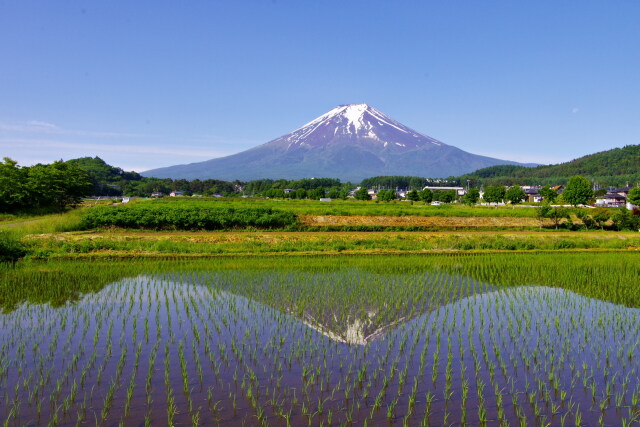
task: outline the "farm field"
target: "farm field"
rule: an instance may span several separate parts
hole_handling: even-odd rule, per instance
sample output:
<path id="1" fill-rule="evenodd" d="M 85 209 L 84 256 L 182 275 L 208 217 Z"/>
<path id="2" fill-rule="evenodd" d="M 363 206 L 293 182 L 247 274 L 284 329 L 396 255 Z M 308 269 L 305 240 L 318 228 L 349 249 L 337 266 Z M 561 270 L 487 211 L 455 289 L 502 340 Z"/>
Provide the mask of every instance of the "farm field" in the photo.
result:
<path id="1" fill-rule="evenodd" d="M 333 200 L 329 202 L 321 202 L 314 200 L 244 198 L 243 198 L 163 198 L 159 199 L 138 199 L 133 201 L 132 205 L 147 206 L 163 206 L 167 207 L 176 205 L 203 206 L 240 209 L 247 208 L 271 208 L 291 212 L 297 215 L 382 216 L 428 216 L 451 217 L 535 217 L 535 208 L 528 206 L 511 206 L 507 208 L 503 206 L 497 208 L 493 206 L 469 206 L 462 204 L 445 204 L 434 206 L 420 202 L 397 201 L 387 202 L 344 200 Z"/>
<path id="2" fill-rule="evenodd" d="M 2 266 L 0 278 L 0 376 L 3 404 L 0 411 L 6 425 L 118 425 L 307 425 L 382 424 L 439 425 L 632 425 L 640 414 L 639 362 L 640 326 L 640 270 L 637 253 L 556 253 L 548 254 L 513 254 L 406 256 L 225 257 L 213 260 L 31 261 Z"/>
<path id="3" fill-rule="evenodd" d="M 302 255 L 336 253 L 355 254 L 414 253 L 509 251 L 625 251 L 637 252 L 640 248 L 640 234 L 632 232 L 593 232 L 587 233 L 565 232 L 509 231 L 411 232 L 282 232 L 278 231 L 232 232 L 186 232 L 174 231 L 168 232 L 116 230 L 80 232 L 48 233 L 30 236 L 25 240 L 35 247 L 33 256 L 41 258 L 64 257 L 163 257 L 235 255 Z"/>

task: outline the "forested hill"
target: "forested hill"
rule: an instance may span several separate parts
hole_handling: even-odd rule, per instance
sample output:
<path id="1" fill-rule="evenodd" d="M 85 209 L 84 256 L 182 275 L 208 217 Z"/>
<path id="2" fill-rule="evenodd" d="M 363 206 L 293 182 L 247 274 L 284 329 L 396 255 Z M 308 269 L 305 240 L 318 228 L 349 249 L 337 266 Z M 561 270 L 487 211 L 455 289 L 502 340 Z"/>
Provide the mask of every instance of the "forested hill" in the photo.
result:
<path id="1" fill-rule="evenodd" d="M 100 195 L 113 196 L 122 194 L 122 188 L 124 184 L 129 181 L 139 181 L 143 178 L 136 172 L 127 172 L 120 168 L 109 165 L 105 161 L 98 157 L 83 157 L 69 160 L 68 159 L 67 163 L 75 165 L 89 174 L 93 183 L 93 195 Z"/>
<path id="2" fill-rule="evenodd" d="M 460 177 L 463 182 L 468 179 L 481 181 L 486 185 L 505 185 L 518 184 L 522 185 L 545 184 L 565 184 L 571 176 L 582 175 L 605 186 L 622 186 L 627 182 L 634 183 L 640 181 L 640 145 L 631 145 L 623 147 L 592 154 L 564 163 L 552 165 L 544 165 L 536 167 L 524 167 L 512 165 L 501 165 L 484 168 Z"/>

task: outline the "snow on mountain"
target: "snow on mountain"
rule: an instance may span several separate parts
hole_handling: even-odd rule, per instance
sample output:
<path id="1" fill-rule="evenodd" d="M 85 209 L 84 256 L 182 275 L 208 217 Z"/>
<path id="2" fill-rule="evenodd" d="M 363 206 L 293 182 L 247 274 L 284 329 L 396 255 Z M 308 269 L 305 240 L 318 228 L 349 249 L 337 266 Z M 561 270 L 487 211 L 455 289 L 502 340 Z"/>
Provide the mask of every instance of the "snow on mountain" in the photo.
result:
<path id="1" fill-rule="evenodd" d="M 380 144 L 384 147 L 394 143 L 397 147 L 403 147 L 408 150 L 416 148 L 426 143 L 434 144 L 439 146 L 444 144 L 433 138 L 421 134 L 405 126 L 372 107 L 366 104 L 349 104 L 336 107 L 325 114 L 297 129 L 291 133 L 272 142 L 277 143 L 285 140 L 290 147 L 305 144 L 309 146 L 318 146 L 329 142 L 333 139 L 346 136 L 353 138 L 362 138 L 371 139 L 373 143 Z"/>
<path id="2" fill-rule="evenodd" d="M 338 106 L 290 133 L 251 149 L 229 156 L 186 165 L 180 165 L 146 171 L 141 175 L 162 178 L 245 180 L 266 178 L 277 179 L 294 179 L 316 177 L 329 177 L 356 182 L 368 177 L 383 175 L 413 175 L 433 178 L 455 176 L 493 165 L 519 163 L 471 154 L 413 130 L 367 104 L 350 104 Z"/>

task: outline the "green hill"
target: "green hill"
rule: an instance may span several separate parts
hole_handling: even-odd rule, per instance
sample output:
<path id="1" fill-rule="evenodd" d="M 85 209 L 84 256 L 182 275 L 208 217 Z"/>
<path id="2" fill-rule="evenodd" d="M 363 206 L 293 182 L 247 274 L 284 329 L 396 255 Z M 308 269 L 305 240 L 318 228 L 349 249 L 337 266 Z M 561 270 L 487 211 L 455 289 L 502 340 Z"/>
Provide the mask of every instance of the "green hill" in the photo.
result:
<path id="1" fill-rule="evenodd" d="M 139 181 L 143 178 L 136 172 L 128 172 L 124 171 L 120 168 L 109 165 L 105 161 L 98 157 L 84 157 L 68 160 L 67 163 L 75 165 L 81 169 L 86 171 L 90 176 L 94 186 L 93 193 L 95 195 L 114 196 L 121 195 L 125 184 L 130 181 Z"/>
<path id="2" fill-rule="evenodd" d="M 582 175 L 604 186 L 624 186 L 627 182 L 635 183 L 640 181 L 640 145 L 630 145 L 623 147 L 587 155 L 568 162 L 552 165 L 543 165 L 535 167 L 525 167 L 513 165 L 501 165 L 484 168 L 460 177 L 460 181 L 469 180 L 479 181 L 486 185 L 508 185 L 517 184 L 524 185 L 565 184 L 571 176 Z"/>

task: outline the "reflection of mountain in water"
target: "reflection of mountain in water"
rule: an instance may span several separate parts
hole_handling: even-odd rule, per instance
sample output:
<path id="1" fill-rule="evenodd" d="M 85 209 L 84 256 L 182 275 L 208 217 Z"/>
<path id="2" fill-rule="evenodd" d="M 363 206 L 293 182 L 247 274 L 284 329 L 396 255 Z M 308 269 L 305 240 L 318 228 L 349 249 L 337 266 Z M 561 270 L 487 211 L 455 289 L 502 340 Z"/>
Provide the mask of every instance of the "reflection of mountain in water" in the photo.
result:
<path id="1" fill-rule="evenodd" d="M 377 327 L 373 326 L 373 319 L 377 313 L 371 312 L 368 319 L 361 320 L 355 317 L 351 323 L 348 321 L 352 319 L 347 319 L 347 323 L 341 327 L 339 332 L 334 332 L 326 325 L 318 321 L 308 314 L 304 315 L 302 322 L 309 327 L 319 332 L 333 340 L 339 342 L 350 344 L 364 345 L 376 339 L 384 334 L 389 329 L 396 325 L 401 324 L 405 321 L 405 317 L 400 318 L 395 322 L 385 325 Z M 336 324 L 338 319 L 334 318 Z"/>
<path id="2" fill-rule="evenodd" d="M 390 330 L 440 307 L 470 296 L 492 291 L 494 287 L 485 283 L 477 282 L 466 276 L 449 275 L 442 272 L 429 272 L 405 274 L 380 274 L 354 269 L 318 273 L 310 272 L 298 272 L 294 275 L 287 273 L 262 272 L 250 274 L 251 279 L 238 286 L 241 281 L 232 272 L 232 278 L 217 273 L 212 281 L 231 294 L 240 295 L 292 316 L 304 324 L 334 341 L 349 344 L 364 345 L 381 337 Z"/>
<path id="3" fill-rule="evenodd" d="M 468 296 L 493 291 L 494 287 L 486 283 L 478 282 L 467 276 L 449 274 L 439 270 L 395 274 L 379 273 L 357 268 L 345 268 L 337 270 L 304 271 L 244 270 L 218 271 L 189 277 L 187 281 L 169 274 L 157 276 L 163 281 L 191 283 L 208 288 L 216 298 L 229 298 L 233 296 L 240 296 L 293 317 L 307 326 L 336 342 L 359 345 L 364 345 L 381 337 L 390 330 L 412 319 Z"/>

